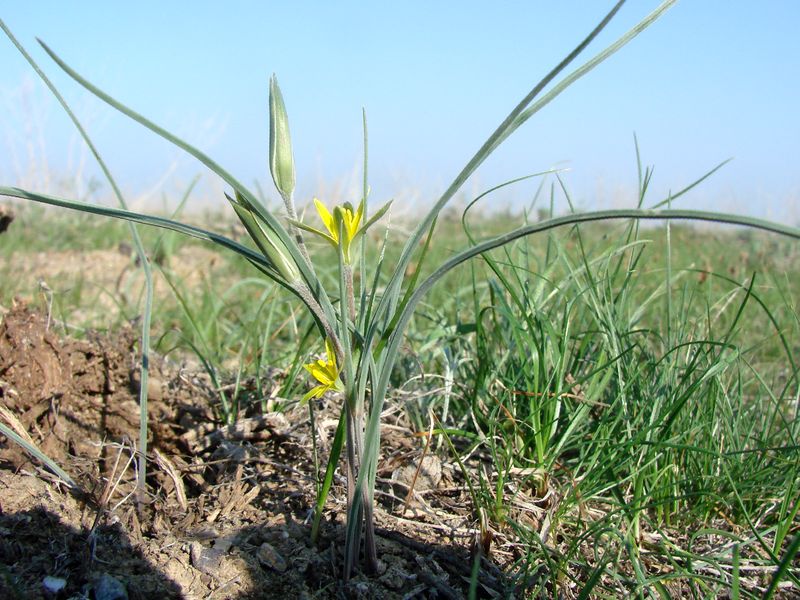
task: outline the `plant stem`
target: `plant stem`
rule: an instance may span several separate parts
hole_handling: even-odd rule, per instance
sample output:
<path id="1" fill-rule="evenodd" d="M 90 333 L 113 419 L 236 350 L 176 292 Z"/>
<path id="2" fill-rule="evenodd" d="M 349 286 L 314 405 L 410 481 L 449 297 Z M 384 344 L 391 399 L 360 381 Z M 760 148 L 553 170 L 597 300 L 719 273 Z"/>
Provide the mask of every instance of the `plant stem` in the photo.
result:
<path id="1" fill-rule="evenodd" d="M 310 270 L 313 272 L 313 264 L 304 241 L 304 238 L 300 229 L 293 224 L 298 218 L 292 194 L 282 195 L 289 220 L 289 231 L 294 237 L 301 254 L 305 260 Z"/>
<path id="2" fill-rule="evenodd" d="M 338 364 L 342 364 L 344 357 L 344 352 L 339 338 L 335 331 L 326 317 L 323 309 L 303 280 L 299 280 L 290 284 L 291 289 L 300 297 L 312 313 L 328 338 L 333 345 Z"/>
<path id="3" fill-rule="evenodd" d="M 355 485 L 363 463 L 364 412 L 364 395 L 359 393 L 355 381 L 347 382 L 347 388 L 351 392 L 346 396 L 345 409 L 347 413 L 347 473 L 348 513 L 355 499 Z M 362 501 L 358 511 L 357 522 L 361 523 L 363 518 L 363 530 L 359 527 L 356 539 L 347 544 L 347 552 L 345 570 L 345 579 L 349 578 L 354 564 L 359 554 L 362 535 L 365 546 L 366 569 L 372 573 L 377 572 L 378 562 L 374 531 L 374 515 L 368 486 L 363 486 L 361 490 Z M 355 326 L 356 314 L 352 265 L 342 261 L 343 290 L 350 322 Z M 354 347 L 355 337 L 350 339 L 350 347 Z"/>

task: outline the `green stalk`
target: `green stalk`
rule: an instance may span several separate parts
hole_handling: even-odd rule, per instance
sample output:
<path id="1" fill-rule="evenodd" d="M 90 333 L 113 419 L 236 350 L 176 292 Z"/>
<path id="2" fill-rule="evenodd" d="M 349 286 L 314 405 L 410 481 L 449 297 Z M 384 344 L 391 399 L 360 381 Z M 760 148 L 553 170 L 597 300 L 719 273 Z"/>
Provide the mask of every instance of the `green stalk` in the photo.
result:
<path id="1" fill-rule="evenodd" d="M 339 420 L 331 448 L 330 456 L 326 466 L 325 476 L 320 490 L 317 495 L 311 534 L 312 543 L 318 542 L 320 524 L 326 500 L 333 481 L 335 472 L 344 443 L 346 422 L 345 421 L 346 411 L 341 411 Z"/>
<path id="2" fill-rule="evenodd" d="M 45 454 L 36 446 L 30 443 L 5 424 L 0 421 L 0 433 L 21 447 L 32 456 L 36 458 L 40 461 L 55 474 L 63 480 L 67 485 L 76 490 L 80 489 L 76 482 L 52 459 Z"/>

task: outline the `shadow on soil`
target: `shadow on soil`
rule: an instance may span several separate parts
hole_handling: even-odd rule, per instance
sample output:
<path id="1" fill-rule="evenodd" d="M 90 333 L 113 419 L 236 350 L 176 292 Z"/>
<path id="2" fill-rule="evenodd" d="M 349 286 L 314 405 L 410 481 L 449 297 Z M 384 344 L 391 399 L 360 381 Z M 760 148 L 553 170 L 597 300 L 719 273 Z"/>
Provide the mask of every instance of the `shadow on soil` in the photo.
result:
<path id="1" fill-rule="evenodd" d="M 378 530 L 378 545 L 382 558 L 382 572 L 371 577 L 358 573 L 346 586 L 340 583 L 337 570 L 341 562 L 343 527 L 332 524 L 318 549 L 308 544 L 308 527 L 291 520 L 280 526 L 255 526 L 178 541 L 163 549 L 171 558 L 159 568 L 133 545 L 120 525 L 98 525 L 93 532 L 65 525 L 57 515 L 41 507 L 10 514 L 0 514 L 0 597 L 8 599 L 51 599 L 138 600 L 168 598 L 290 599 L 299 598 L 381 598 L 457 599 L 467 597 L 472 563 L 466 551 L 460 552 L 451 546 L 422 543 L 393 531 Z M 477 598 L 501 597 L 514 599 L 520 591 L 493 566 L 484 562 L 479 579 Z M 44 583 L 49 576 L 52 591 L 61 583 L 62 590 L 48 592 Z"/>
<path id="2" fill-rule="evenodd" d="M 130 599 L 161 598 L 182 598 L 180 588 L 167 577 L 157 572 L 143 555 L 133 547 L 119 525 L 99 525 L 91 536 L 88 530 L 81 531 L 62 523 L 59 516 L 42 508 L 35 508 L 13 514 L 0 514 L 0 569 L 0 597 L 8 599 L 67 598 L 124 598 L 121 590 L 127 588 Z M 47 576 L 51 578 L 49 592 L 44 584 Z"/>

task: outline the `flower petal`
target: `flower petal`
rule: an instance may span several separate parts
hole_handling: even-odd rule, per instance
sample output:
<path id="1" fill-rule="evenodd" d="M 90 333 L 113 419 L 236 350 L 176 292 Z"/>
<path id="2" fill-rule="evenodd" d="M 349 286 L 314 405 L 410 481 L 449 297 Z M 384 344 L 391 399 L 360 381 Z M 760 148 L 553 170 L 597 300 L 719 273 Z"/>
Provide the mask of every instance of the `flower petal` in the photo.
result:
<path id="1" fill-rule="evenodd" d="M 324 395 L 328 390 L 343 391 L 343 386 L 339 377 L 339 371 L 336 360 L 335 350 L 331 341 L 326 338 L 326 360 L 318 359 L 310 363 L 304 364 L 303 368 L 307 370 L 319 384 L 306 393 L 303 399 L 304 402 L 312 398 L 318 398 Z"/>
<path id="2" fill-rule="evenodd" d="M 336 366 L 336 357 L 335 350 L 334 346 L 332 342 L 329 338 L 326 338 L 325 341 L 326 354 L 331 362 Z"/>
<path id="3" fill-rule="evenodd" d="M 324 224 L 334 241 L 338 243 L 339 239 L 338 230 L 336 227 L 334 217 L 323 203 L 315 197 L 313 200 L 319 214 Z"/>
<path id="4" fill-rule="evenodd" d="M 324 239 L 335 247 L 339 244 L 331 237 L 329 233 L 308 225 L 301 221 L 293 220 L 289 219 L 288 221 L 293 225 L 303 230 L 318 236 Z"/>
<path id="5" fill-rule="evenodd" d="M 308 401 L 313 398 L 320 398 L 327 390 L 327 388 L 323 386 L 316 386 L 304 395 L 301 401 L 304 403 Z"/>
<path id="6" fill-rule="evenodd" d="M 360 202 L 357 210 L 355 214 L 355 226 L 354 228 L 356 232 L 360 227 L 363 219 L 364 209 L 364 201 Z"/>
<path id="7" fill-rule="evenodd" d="M 315 379 L 324 386 L 331 386 L 335 380 L 335 367 L 330 363 L 322 360 L 318 360 L 313 363 L 308 364 L 304 366 Z"/>
<path id="8" fill-rule="evenodd" d="M 347 237 L 347 241 L 350 242 L 355 238 L 360 222 L 361 217 L 359 213 L 354 214 L 350 209 L 345 209 L 345 226 Z"/>

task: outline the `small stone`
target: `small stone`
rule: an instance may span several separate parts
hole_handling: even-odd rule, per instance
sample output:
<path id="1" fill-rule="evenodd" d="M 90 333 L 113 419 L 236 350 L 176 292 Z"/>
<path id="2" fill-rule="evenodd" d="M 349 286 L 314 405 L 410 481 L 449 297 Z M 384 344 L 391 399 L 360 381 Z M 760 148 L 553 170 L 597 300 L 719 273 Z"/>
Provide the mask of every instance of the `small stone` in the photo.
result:
<path id="1" fill-rule="evenodd" d="M 205 548 L 200 542 L 191 542 L 190 551 L 191 564 L 201 572 L 212 576 L 218 568 L 221 558 L 220 553 L 215 553 L 213 549 Z"/>
<path id="2" fill-rule="evenodd" d="M 163 385 L 161 380 L 151 372 L 148 378 L 148 399 L 151 401 L 158 402 L 163 400 Z M 131 390 L 138 394 L 141 388 L 141 373 L 139 367 L 132 369 L 129 373 Z"/>
<path id="3" fill-rule="evenodd" d="M 398 468 L 392 473 L 392 479 L 400 484 L 406 493 L 411 486 L 417 491 L 424 491 L 436 489 L 440 484 L 442 477 L 442 470 L 441 461 L 434 455 L 428 455 L 423 458 L 420 466 L 418 461 L 413 462 Z"/>
<path id="4" fill-rule="evenodd" d="M 202 559 L 203 553 L 204 548 L 202 544 L 196 541 L 192 541 L 190 545 L 190 555 L 191 563 L 195 568 L 199 568 L 199 564 Z"/>
<path id="5" fill-rule="evenodd" d="M 284 558 L 277 552 L 273 546 L 266 542 L 263 542 L 257 551 L 257 558 L 262 565 L 273 569 L 281 573 L 285 572 L 287 568 L 287 564 Z"/>
<path id="6" fill-rule="evenodd" d="M 128 600 L 128 596 L 127 591 L 123 583 L 108 574 L 104 573 L 97 580 L 94 584 L 94 600 Z"/>
<path id="7" fill-rule="evenodd" d="M 46 594 L 55 595 L 59 594 L 67 585 L 67 581 L 63 578 L 51 576 L 46 576 L 42 583 Z"/>

